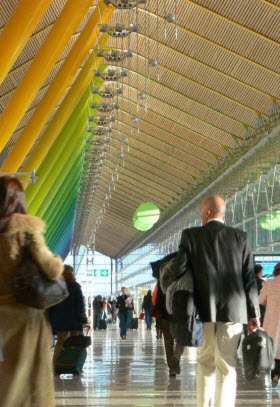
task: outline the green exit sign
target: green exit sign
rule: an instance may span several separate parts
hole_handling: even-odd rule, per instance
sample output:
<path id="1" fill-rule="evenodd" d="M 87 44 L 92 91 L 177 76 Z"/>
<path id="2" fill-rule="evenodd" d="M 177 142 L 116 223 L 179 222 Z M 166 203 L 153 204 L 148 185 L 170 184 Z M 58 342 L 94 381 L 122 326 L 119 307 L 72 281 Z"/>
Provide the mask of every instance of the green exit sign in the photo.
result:
<path id="1" fill-rule="evenodd" d="M 109 270 L 107 269 L 94 269 L 94 276 L 97 277 L 108 277 L 109 275 Z"/>

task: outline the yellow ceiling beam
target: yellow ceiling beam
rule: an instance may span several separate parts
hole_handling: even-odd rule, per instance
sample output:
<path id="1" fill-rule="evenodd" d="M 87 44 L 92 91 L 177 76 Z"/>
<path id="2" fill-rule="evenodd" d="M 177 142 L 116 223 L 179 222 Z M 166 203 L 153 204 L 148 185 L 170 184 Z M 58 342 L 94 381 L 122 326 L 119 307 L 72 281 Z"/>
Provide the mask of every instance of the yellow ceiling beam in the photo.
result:
<path id="1" fill-rule="evenodd" d="M 106 24 L 116 7 L 111 6 L 107 7 L 103 1 L 100 2 L 100 9 L 97 7 L 76 42 L 72 49 L 47 91 L 31 118 L 24 129 L 11 152 L 2 167 L 3 172 L 16 172 L 20 166 L 50 117 L 69 86 L 72 82 L 79 68 L 93 46 L 101 30 L 95 26 L 101 21 Z M 50 146 L 55 139 L 56 134 L 52 133 L 46 145 Z"/>
<path id="2" fill-rule="evenodd" d="M 265 0 L 259 0 L 262 2 L 266 4 L 279 10 L 280 10 L 280 5 L 275 4 L 270 2 L 271 1 Z"/>
<path id="3" fill-rule="evenodd" d="M 0 84 L 1 84 L 29 39 L 32 33 L 38 24 L 41 18 L 47 9 L 52 0 L 38 0 L 34 2 L 34 0 L 21 0 L 6 26 L 5 27 L 0 37 Z"/>
<path id="4" fill-rule="evenodd" d="M 55 114 L 51 122 L 48 126 L 46 130 L 37 143 L 32 153 L 23 167 L 22 171 L 25 171 L 29 168 L 34 169 L 32 168 L 38 169 L 40 165 L 46 156 L 53 143 L 57 137 L 77 104 L 91 81 L 93 75 L 94 59 L 97 54 L 91 54 L 76 80 Z M 100 40 L 99 45 L 102 48 L 109 37 L 106 33 Z M 103 61 L 103 58 L 97 58 L 96 62 L 97 66 Z"/>
<path id="5" fill-rule="evenodd" d="M 24 77 L 16 90 L 6 108 L 2 114 L 0 120 L 0 152 L 6 144 L 40 89 L 60 55 L 65 48 L 71 36 L 85 15 L 93 0 L 68 0 L 68 1 L 55 23 L 47 38 L 42 45 Z"/>

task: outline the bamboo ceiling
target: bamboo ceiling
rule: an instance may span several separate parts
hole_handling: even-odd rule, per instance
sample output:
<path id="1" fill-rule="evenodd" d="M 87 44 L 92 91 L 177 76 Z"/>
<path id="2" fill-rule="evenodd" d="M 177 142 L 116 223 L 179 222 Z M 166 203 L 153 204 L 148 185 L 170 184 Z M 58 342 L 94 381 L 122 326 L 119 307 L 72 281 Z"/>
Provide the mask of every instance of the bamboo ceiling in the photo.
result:
<path id="1" fill-rule="evenodd" d="M 142 202 L 151 201 L 159 206 L 163 219 L 187 196 L 194 196 L 199 184 L 209 173 L 215 171 L 217 161 L 234 152 L 237 147 L 248 142 L 246 135 L 262 120 L 267 121 L 271 119 L 271 106 L 280 100 L 280 0 L 226 0 L 222 1 L 200 0 L 177 0 L 177 23 L 167 23 L 165 17 L 174 13 L 174 0 L 147 0 L 146 4 L 139 4 L 139 11 L 115 11 L 107 22 L 111 27 L 119 23 L 129 27 L 138 14 L 139 29 L 127 39 L 109 37 L 104 47 L 106 52 L 111 49 L 123 50 L 128 46 L 133 52 L 132 58 L 126 58 L 122 64 L 110 63 L 104 59 L 102 63 L 110 66 L 117 65 L 128 70 L 128 75 L 121 80 L 122 93 L 118 98 L 119 107 L 113 127 L 110 145 L 105 155 L 99 182 L 93 199 L 89 203 L 87 193 L 81 194 L 77 172 L 71 173 L 70 166 L 65 174 L 64 183 L 73 177 L 73 188 L 57 194 L 53 211 L 49 208 L 34 210 L 34 214 L 46 217 L 48 229 L 46 237 L 53 250 L 63 247 L 61 240 L 66 238 L 62 231 L 71 220 L 73 224 L 77 196 L 82 218 L 76 220 L 73 244 L 89 245 L 109 187 L 114 169 L 119 165 L 118 178 L 95 235 L 96 250 L 114 258 L 132 248 L 131 242 L 139 241 L 143 233 L 136 230 L 132 222 L 134 212 Z M 69 0 L 53 0 L 37 25 L 0 86 L 0 117 L 13 101 L 13 95 L 30 69 L 33 61 Z M 94 1 L 80 20 L 59 57 L 6 143 L 8 154 L 12 153 L 30 119 L 35 116 L 45 96 L 96 8 L 98 1 Z M 88 55 L 80 65 L 63 94 L 45 121 L 32 146 L 22 161 L 20 168 L 25 168 L 30 157 L 37 154 L 36 146 L 56 117 L 68 94 L 86 65 Z M 15 0 L 3 0 L 0 4 L 0 37 L 20 2 Z M 90 107 L 84 109 L 72 138 L 81 133 L 80 143 L 84 143 L 88 135 L 85 130 Z M 129 138 L 129 152 L 126 145 L 123 163 L 117 158 L 123 137 Z M 48 194 L 48 176 L 40 186 L 40 193 Z M 159 67 L 147 67 L 151 59 L 159 59 Z M 139 92 L 145 93 L 148 97 L 137 104 Z M 83 152 L 75 161 L 82 163 Z M 69 161 L 72 157 L 74 169 L 74 156 L 69 150 Z M 37 196 L 30 199 L 31 209 Z M 139 117 L 139 123 L 132 121 L 132 117 Z M 43 161 L 41 165 L 47 167 L 48 161 Z M 112 85 L 106 82 L 101 89 Z M 91 188 L 89 175 L 87 189 Z M 92 74 L 97 67 L 93 63 Z M 68 215 L 62 218 L 63 210 Z M 77 106 L 81 98 L 75 101 Z"/>

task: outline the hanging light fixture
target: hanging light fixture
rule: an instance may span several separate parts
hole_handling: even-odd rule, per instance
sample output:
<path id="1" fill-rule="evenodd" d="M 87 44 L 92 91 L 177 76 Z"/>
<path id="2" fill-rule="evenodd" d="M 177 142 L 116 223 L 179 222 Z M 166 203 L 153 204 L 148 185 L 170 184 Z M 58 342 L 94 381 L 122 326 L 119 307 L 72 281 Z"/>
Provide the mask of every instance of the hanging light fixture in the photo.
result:
<path id="1" fill-rule="evenodd" d="M 114 102 L 114 103 L 111 104 L 107 103 L 97 104 L 99 103 L 92 103 L 91 106 L 92 109 L 96 109 L 100 112 L 105 113 L 113 111 L 114 109 L 117 110 L 119 109 L 119 104 Z"/>
<path id="2" fill-rule="evenodd" d="M 128 75 L 128 70 L 124 69 L 109 68 L 104 72 L 103 73 L 99 70 L 96 70 L 95 72 L 95 76 L 100 77 L 106 81 L 118 81 L 120 78 L 129 76 Z"/>
<path id="3" fill-rule="evenodd" d="M 138 99 L 143 100 L 145 100 L 147 97 L 146 93 L 142 92 L 139 92 L 138 95 Z"/>
<path id="4" fill-rule="evenodd" d="M 126 37 L 132 33 L 138 31 L 138 24 L 131 24 L 127 27 L 126 27 L 122 24 L 116 24 L 115 26 L 111 26 L 107 24 L 100 24 L 100 32 L 105 33 L 105 32 L 108 34 L 113 37 L 122 37 L 122 38 Z"/>
<path id="5" fill-rule="evenodd" d="M 105 52 L 103 49 L 97 52 L 97 56 L 105 58 L 108 62 L 120 62 L 127 58 L 131 58 L 133 56 L 133 52 L 130 50 L 123 50 L 121 51 L 117 49 L 112 49 L 106 53 Z"/>
<path id="6" fill-rule="evenodd" d="M 149 65 L 152 67 L 156 67 L 160 65 L 159 61 L 156 59 L 153 59 L 149 60 Z"/>
<path id="7" fill-rule="evenodd" d="M 94 87 L 92 90 L 93 94 L 98 94 L 100 97 L 105 98 L 114 98 L 115 96 L 123 93 L 123 89 L 119 87 L 115 88 L 115 89 L 111 87 L 105 87 L 105 89 L 103 90 L 99 90 L 98 88 Z"/>
<path id="8" fill-rule="evenodd" d="M 110 132 L 112 132 L 112 128 L 109 126 L 110 127 L 104 126 L 97 126 L 93 131 L 94 134 L 97 135 L 104 135 Z"/>
<path id="9" fill-rule="evenodd" d="M 145 4 L 147 0 L 104 0 L 104 3 L 107 5 L 111 4 L 115 6 L 118 9 L 131 9 L 135 7 L 139 4 Z"/>
<path id="10" fill-rule="evenodd" d="M 104 138 L 104 143 L 109 143 L 111 141 L 111 137 L 108 135 L 107 134 Z"/>
<path id="11" fill-rule="evenodd" d="M 176 23 L 177 21 L 177 16 L 175 14 L 171 13 L 165 16 L 165 20 L 170 23 Z"/>
<path id="12" fill-rule="evenodd" d="M 113 116 L 89 116 L 88 119 L 91 122 L 93 122 L 98 125 L 103 126 L 108 124 L 114 121 L 115 121 L 115 116 L 111 115 Z"/>

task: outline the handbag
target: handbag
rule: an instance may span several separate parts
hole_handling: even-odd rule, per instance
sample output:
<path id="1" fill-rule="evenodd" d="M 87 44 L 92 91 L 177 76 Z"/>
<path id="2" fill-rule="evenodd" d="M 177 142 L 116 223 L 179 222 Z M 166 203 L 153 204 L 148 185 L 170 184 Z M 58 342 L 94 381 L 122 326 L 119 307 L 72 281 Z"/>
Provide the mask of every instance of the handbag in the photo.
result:
<path id="1" fill-rule="evenodd" d="M 11 281 L 12 292 L 17 302 L 22 303 L 30 307 L 43 310 L 62 301 L 67 298 L 69 294 L 68 292 L 66 283 L 63 276 L 61 276 L 57 279 L 53 280 L 49 280 L 43 273 L 38 264 L 34 259 L 28 246 L 28 245 L 24 247 L 20 263 L 16 268 Z"/>
<path id="2" fill-rule="evenodd" d="M 140 313 L 139 319 L 144 320 L 145 316 L 146 315 L 142 312 L 143 313 Z"/>
<path id="3" fill-rule="evenodd" d="M 258 377 L 263 372 L 268 372 L 274 368 L 274 348 L 273 339 L 267 334 L 268 333 L 261 328 L 256 331 L 252 333 L 250 333 L 243 339 L 242 346 L 243 361 L 244 367 L 245 377 L 250 380 Z"/>
<path id="4" fill-rule="evenodd" d="M 90 329 L 88 326 L 87 331 L 85 336 L 83 333 L 83 331 L 81 331 L 81 334 L 76 336 L 71 336 L 66 339 L 63 344 L 63 348 L 75 347 L 79 347 L 86 348 L 91 345 L 91 336 L 88 336 L 88 334 Z"/>

